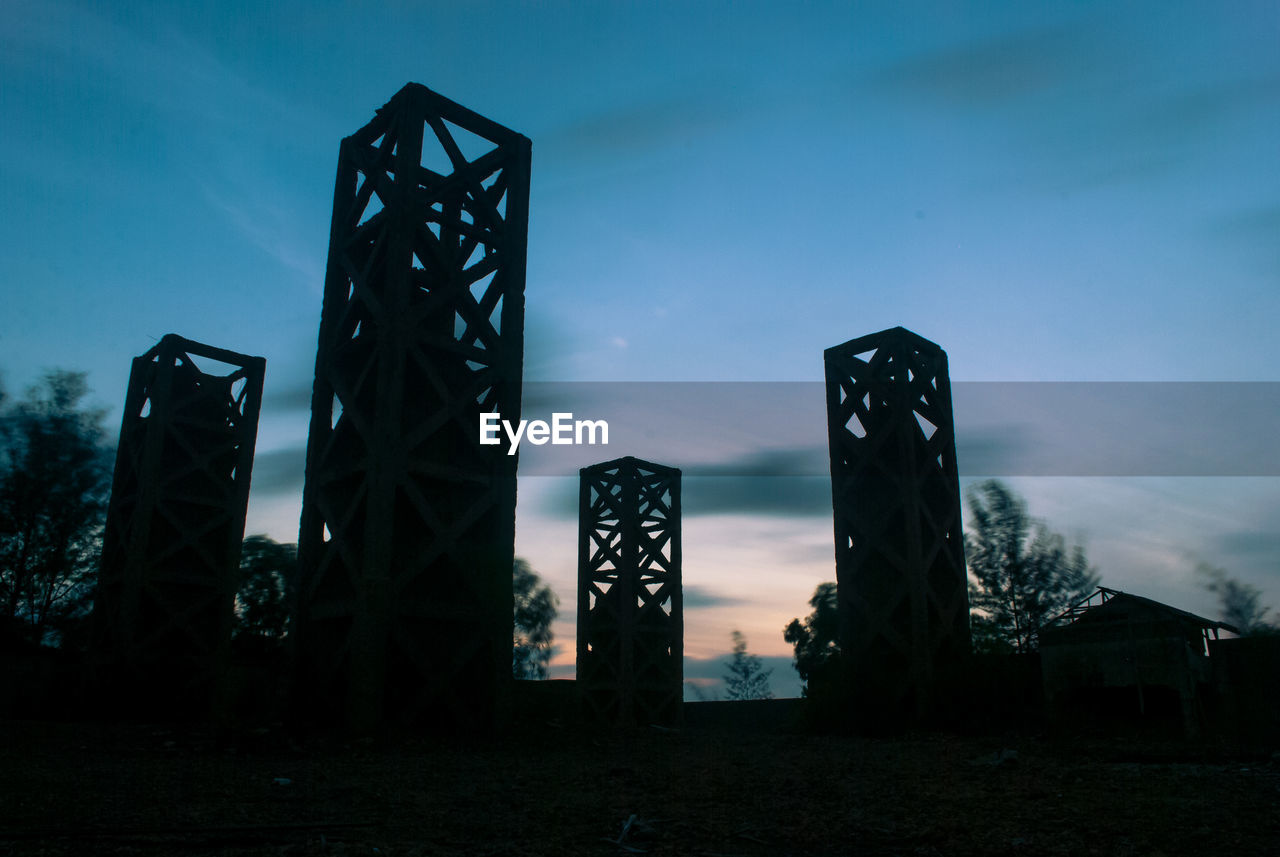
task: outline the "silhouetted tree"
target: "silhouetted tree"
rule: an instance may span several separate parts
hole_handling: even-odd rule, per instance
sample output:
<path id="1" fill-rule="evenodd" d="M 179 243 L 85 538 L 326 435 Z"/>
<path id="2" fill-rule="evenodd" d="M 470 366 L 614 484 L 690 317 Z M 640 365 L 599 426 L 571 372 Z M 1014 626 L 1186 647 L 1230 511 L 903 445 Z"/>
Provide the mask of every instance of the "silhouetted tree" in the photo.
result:
<path id="1" fill-rule="evenodd" d="M 30 640 L 40 643 L 90 609 L 92 577 L 100 558 L 101 538 L 110 486 L 111 454 L 104 441 L 105 410 L 87 407 L 83 402 L 89 391 L 85 373 L 53 369 L 27 391 L 23 399 L 0 410 L 0 609 L 3 619 L 19 627 Z"/>
<path id="2" fill-rule="evenodd" d="M 516 557 L 513 570 L 514 616 L 512 669 L 514 677 L 520 679 L 546 679 L 547 666 L 553 653 L 553 637 L 551 626 L 557 614 L 558 598 L 533 570 L 527 561 Z"/>
<path id="3" fill-rule="evenodd" d="M 1230 577 L 1224 569 L 1213 566 L 1205 562 L 1199 562 L 1196 568 L 1196 574 L 1200 579 L 1200 585 L 1218 597 L 1223 621 L 1235 627 L 1242 636 L 1278 633 L 1280 629 L 1265 620 L 1271 609 L 1261 603 L 1262 593 L 1258 588 Z"/>
<path id="4" fill-rule="evenodd" d="M 1028 653 L 1037 647 L 1039 627 L 1096 589 L 1099 577 L 1088 565 L 1082 546 L 1066 547 L 1063 537 L 1029 516 L 1024 502 L 1001 483 L 992 479 L 972 488 L 968 494 L 970 532 L 964 537 L 969 580 L 971 627 L 975 651 Z"/>
<path id="5" fill-rule="evenodd" d="M 763 668 L 762 660 L 757 656 L 748 654 L 746 638 L 740 631 L 735 629 L 731 634 L 733 642 L 733 654 L 728 665 L 728 672 L 724 677 L 727 699 L 732 700 L 773 699 L 768 679 L 773 670 Z"/>
<path id="6" fill-rule="evenodd" d="M 236 636 L 255 635 L 265 640 L 279 641 L 286 635 L 290 608 L 290 594 L 297 558 L 297 545 L 292 543 L 278 543 L 264 535 L 252 535 L 243 540 L 240 564 L 241 578 L 235 601 L 235 625 L 234 632 Z"/>
<path id="7" fill-rule="evenodd" d="M 794 646 L 794 665 L 804 683 L 803 694 L 811 697 L 815 677 L 820 682 L 822 677 L 834 664 L 839 654 L 838 635 L 839 624 L 838 613 L 838 591 L 836 582 L 826 582 L 819 584 L 809 602 L 813 610 L 805 620 L 793 619 L 784 630 L 784 640 Z"/>

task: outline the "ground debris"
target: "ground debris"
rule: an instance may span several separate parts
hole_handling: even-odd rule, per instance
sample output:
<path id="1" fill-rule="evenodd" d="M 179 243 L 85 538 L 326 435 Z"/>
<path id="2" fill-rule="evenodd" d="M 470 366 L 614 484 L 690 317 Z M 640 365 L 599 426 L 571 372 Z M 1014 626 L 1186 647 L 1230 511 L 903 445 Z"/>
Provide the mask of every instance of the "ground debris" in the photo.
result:
<path id="1" fill-rule="evenodd" d="M 1006 748 L 1002 748 L 994 753 L 976 758 L 969 761 L 970 765 L 977 766 L 996 767 L 1017 762 L 1018 758 L 1018 751 Z"/>
<path id="2" fill-rule="evenodd" d="M 1055 743 L 1025 735 L 1008 744 L 939 734 L 882 739 L 792 734 L 733 734 L 693 728 L 674 735 L 642 730 L 622 736 L 558 729 L 465 747 L 422 741 L 375 747 L 326 746 L 301 753 L 287 746 L 229 754 L 178 735 L 113 735 L 75 724 L 3 723 L 7 740 L 0 742 L 0 855 L 66 857 L 85 854 L 201 857 L 236 853 L 253 857 L 487 855 L 494 857 L 624 857 L 629 854 L 765 857 L 855 853 L 861 855 L 1105 855 L 1271 853 L 1280 837 L 1280 770 L 1269 752 L 1254 756 L 1128 744 L 1128 763 L 1114 744 Z M 185 752 L 164 752 L 165 740 L 178 740 Z"/>

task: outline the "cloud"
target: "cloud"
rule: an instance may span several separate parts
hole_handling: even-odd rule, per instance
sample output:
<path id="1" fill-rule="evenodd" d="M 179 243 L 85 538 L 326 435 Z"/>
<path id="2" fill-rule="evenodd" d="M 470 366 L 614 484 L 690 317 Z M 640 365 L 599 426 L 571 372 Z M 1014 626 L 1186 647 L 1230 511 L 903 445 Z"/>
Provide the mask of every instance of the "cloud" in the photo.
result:
<path id="1" fill-rule="evenodd" d="M 1231 215 L 1218 219 L 1214 224 L 1214 231 L 1224 236 L 1245 238 L 1250 240 L 1265 239 L 1274 243 L 1275 236 L 1280 233 L 1280 204 L 1274 203 L 1241 210 Z"/>
<path id="2" fill-rule="evenodd" d="M 1008 153 L 1001 175 L 1018 188 L 1035 187 L 1057 194 L 1114 185 L 1164 180 L 1181 170 L 1197 168 L 1196 181 L 1203 181 L 1202 154 L 1220 152 L 1224 135 L 1245 139 L 1268 134 L 1257 122 L 1274 114 L 1280 95 L 1280 76 L 1243 69 L 1243 61 L 1213 71 L 1217 80 L 1192 79 L 1184 70 L 1207 58 L 1193 54 L 1197 47 L 1156 38 L 1133 40 L 1120 28 L 1099 20 L 1079 20 L 1072 23 L 944 47 L 886 65 L 861 81 L 864 87 L 936 113 L 940 109 L 961 112 L 970 131 L 989 121 Z M 1170 58 L 1176 50 L 1182 69 L 1169 69 Z M 1254 123 L 1252 133 L 1240 127 L 1241 122 Z"/>
<path id="3" fill-rule="evenodd" d="M 544 389 L 548 381 L 571 372 L 577 357 L 586 350 L 578 330 L 546 310 L 540 311 L 534 306 L 527 306 L 525 316 L 523 372 L 526 383 L 524 398 L 524 407 L 538 413 L 549 413 L 553 410 L 563 410 L 563 407 L 544 407 L 533 398 L 537 390 Z"/>
<path id="4" fill-rule="evenodd" d="M 114 124 L 153 136 L 144 149 L 119 147 L 117 127 L 106 127 L 90 138 L 83 115 L 97 108 L 87 99 L 74 100 L 60 84 L 50 100 L 49 122 L 70 123 L 85 145 L 104 149 L 111 155 L 83 173 L 93 182 L 101 182 L 100 173 L 131 163 L 120 180 L 138 192 L 138 183 L 164 180 L 168 192 L 179 175 L 197 189 L 211 209 L 242 237 L 318 292 L 323 277 L 325 208 L 316 209 L 315 202 L 326 198 L 322 192 L 306 199 L 288 191 L 281 173 L 298 171 L 314 151 L 276 142 L 263 129 L 289 128 L 296 139 L 336 139 L 340 132 L 312 109 L 279 96 L 272 79 L 247 77 L 187 32 L 173 18 L 101 12 L 76 4 L 53 2 L 31 4 L 20 1 L 6 13 L 22 23 L 0 35 L 6 48 L 29 52 L 42 64 L 54 63 L 88 92 L 100 86 Z"/>
<path id="5" fill-rule="evenodd" d="M 1082 186 L 1099 186 L 1125 181 L 1160 179 L 1183 168 L 1196 170 L 1195 181 L 1203 181 L 1202 157 L 1221 161 L 1223 135 L 1244 137 L 1270 133 L 1259 129 L 1242 133 L 1237 123 L 1242 119 L 1256 123 L 1256 117 L 1273 115 L 1280 98 L 1280 76 L 1259 78 L 1227 79 L 1180 90 L 1153 83 L 1103 91 L 1105 95 L 1094 101 L 1081 92 L 1071 104 L 1064 104 L 1060 118 L 1045 124 L 1050 136 L 1042 138 L 1059 172 L 1064 165 L 1070 168 L 1072 178 Z M 1124 60 L 1116 59 L 1117 77 L 1124 71 Z M 1080 146 L 1081 138 L 1094 141 L 1092 146 Z"/>
<path id="6" fill-rule="evenodd" d="M 1280 384 L 1269 382 L 974 382 L 953 384 L 960 474 L 966 475 L 1015 476 L 1280 476 L 1280 462 L 1274 454 L 1274 441 L 1267 429 L 1280 405 Z"/>
<path id="7" fill-rule="evenodd" d="M 1238 116 L 1256 116 L 1280 101 L 1280 75 L 1268 75 L 1222 80 L 1194 89 L 1175 93 L 1152 101 L 1149 107 L 1132 117 L 1134 131 L 1141 130 L 1152 139 L 1165 139 L 1172 135 L 1197 134 L 1216 127 Z"/>
<path id="8" fill-rule="evenodd" d="M 1019 460 L 1031 451 L 1031 432 L 1024 426 L 1008 424 L 985 426 L 979 428 L 965 429 L 957 433 L 956 452 L 959 470 L 966 475 L 985 475 L 1006 473 L 1010 468 L 1010 462 Z"/>
<path id="9" fill-rule="evenodd" d="M 1264 486 L 1275 486 L 1275 480 L 1250 480 L 1250 499 L 1239 508 L 1235 515 L 1223 522 L 1227 525 L 1210 541 L 1205 559 L 1213 564 L 1227 567 L 1232 574 L 1247 577 L 1261 585 L 1274 586 L 1280 582 L 1280 498 L 1274 488 L 1268 491 Z"/>
<path id="10" fill-rule="evenodd" d="M 682 585 L 683 606 L 686 610 L 723 607 L 751 603 L 747 600 L 736 596 L 720 594 L 709 587 L 687 584 Z"/>
<path id="11" fill-rule="evenodd" d="M 822 474 L 826 467 L 826 450 L 806 446 L 789 449 L 774 449 L 717 462 L 682 463 L 682 512 L 686 517 L 730 514 L 781 517 L 829 516 L 831 512 L 830 483 L 827 475 L 813 475 L 814 467 Z M 562 518 L 578 518 L 578 482 L 565 480 L 556 489 L 548 504 L 548 512 Z"/>
<path id="12" fill-rule="evenodd" d="M 760 476 L 756 477 L 696 477 L 683 479 L 682 509 L 687 516 L 723 514 L 762 515 L 774 517 L 830 517 L 832 508 L 830 482 L 828 477 L 804 477 Z"/>
<path id="13" fill-rule="evenodd" d="M 316 116 L 302 107 L 275 96 L 271 91 L 242 75 L 170 21 L 160 18 L 100 14 L 79 4 L 55 2 L 19 2 L 6 10 L 8 17 L 20 20 L 22 25 L 4 30 L 5 45 L 56 55 L 75 71 L 86 71 L 139 102 L 170 115 L 181 115 L 217 125 L 255 125 L 260 119 L 268 127 L 316 128 Z M 118 23 L 116 19 L 129 20 L 129 25 Z"/>
<path id="14" fill-rule="evenodd" d="M 665 147 L 685 141 L 691 136 L 711 132 L 734 121 L 741 111 L 735 106 L 741 96 L 727 97 L 718 93 L 688 93 L 672 96 L 662 96 L 601 109 L 577 120 L 543 132 L 538 138 L 540 151 L 575 157 L 596 154 L 613 158 Z"/>
<path id="15" fill-rule="evenodd" d="M 889 65 L 874 76 L 873 81 L 886 89 L 930 98 L 963 107 L 996 106 L 1013 99 L 1030 97 L 1068 79 L 1078 63 L 1083 43 L 1082 29 L 1062 27 L 1024 32 L 938 50 Z"/>
<path id="16" fill-rule="evenodd" d="M 1263 275 L 1273 278 L 1280 274 L 1280 244 L 1275 239 L 1280 233 L 1280 204 L 1272 203 L 1245 208 L 1210 222 L 1206 231 L 1210 240 L 1226 244 L 1258 267 Z"/>
<path id="17" fill-rule="evenodd" d="M 1217 548 L 1227 555 L 1275 561 L 1275 565 L 1280 565 L 1280 532 L 1275 531 L 1237 530 L 1222 534 L 1217 541 Z"/>
<path id="18" fill-rule="evenodd" d="M 290 207 L 282 206 L 280 201 L 289 195 L 282 189 L 272 191 L 262 188 L 261 183 L 244 181 L 228 170 L 223 176 L 221 190 L 203 180 L 199 186 L 204 199 L 215 212 L 227 220 L 246 240 L 280 265 L 296 274 L 299 281 L 317 294 L 323 291 L 325 250 L 321 244 L 304 238 L 305 228 L 300 215 L 301 203 L 297 201 Z"/>
<path id="19" fill-rule="evenodd" d="M 810 446 L 769 449 L 744 455 L 724 462 L 696 463 L 684 466 L 685 477 L 786 477 L 826 475 L 829 471 L 828 450 L 824 447 Z"/>
<path id="20" fill-rule="evenodd" d="M 267 452 L 256 452 L 251 480 L 251 490 L 258 496 L 278 494 L 300 494 L 303 488 L 305 469 L 306 449 L 305 445 L 284 448 Z"/>
<path id="21" fill-rule="evenodd" d="M 270 410 L 277 413 L 282 412 L 309 412 L 311 407 L 313 389 L 311 380 L 296 380 L 291 383 L 279 386 L 265 387 L 264 392 L 264 410 Z"/>

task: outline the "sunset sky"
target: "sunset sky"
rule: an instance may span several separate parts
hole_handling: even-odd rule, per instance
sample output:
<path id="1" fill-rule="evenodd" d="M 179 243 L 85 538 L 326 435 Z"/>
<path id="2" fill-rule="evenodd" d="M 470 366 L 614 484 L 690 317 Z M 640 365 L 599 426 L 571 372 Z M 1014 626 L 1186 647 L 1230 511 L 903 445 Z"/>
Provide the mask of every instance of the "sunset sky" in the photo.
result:
<path id="1" fill-rule="evenodd" d="M 1280 7 L 1273 2 L 1169 3 L 390 3 L 381 9 L 328 3 L 94 4 L 9 0 L 0 16 L 0 253 L 6 262 L 0 357 L 4 390 L 16 395 L 49 367 L 84 369 L 115 433 L 131 360 L 168 332 L 268 359 L 248 532 L 296 541 L 306 426 L 338 145 L 408 80 L 420 82 L 533 140 L 528 267 L 526 381 L 659 383 L 653 407 L 632 410 L 624 436 L 582 463 L 636 453 L 687 469 L 685 550 L 687 677 L 715 678 L 736 627 L 773 666 L 776 693 L 797 692 L 781 629 L 834 572 L 821 406 L 796 405 L 822 380 L 822 349 L 860 335 L 902 324 L 947 349 L 958 401 L 994 388 L 1015 391 L 1001 407 L 973 407 L 957 422 L 963 483 L 998 474 L 1053 528 L 1084 543 L 1105 584 L 1213 617 L 1217 607 L 1192 576 L 1199 560 L 1221 566 L 1280 606 L 1280 470 L 1266 436 L 1280 411 L 1280 168 Z M 561 596 L 555 676 L 572 675 L 576 532 L 571 467 L 521 468 L 516 547 Z M 743 382 L 761 416 L 738 433 L 695 387 L 673 382 Z M 1126 410 L 1113 382 L 1214 382 L 1239 409 L 1206 406 L 1218 393 L 1147 384 L 1164 405 Z M 1089 383 L 1052 392 L 1031 419 L 1018 397 L 1045 381 Z M 648 449 L 673 423 L 687 427 L 680 444 Z M 556 400 L 532 400 L 525 416 L 547 418 Z M 1117 447 L 1086 467 L 1089 450 L 1114 442 Z M 1239 432 L 1212 417 L 1240 412 Z M 1034 447 L 1038 466 L 1017 457 Z"/>

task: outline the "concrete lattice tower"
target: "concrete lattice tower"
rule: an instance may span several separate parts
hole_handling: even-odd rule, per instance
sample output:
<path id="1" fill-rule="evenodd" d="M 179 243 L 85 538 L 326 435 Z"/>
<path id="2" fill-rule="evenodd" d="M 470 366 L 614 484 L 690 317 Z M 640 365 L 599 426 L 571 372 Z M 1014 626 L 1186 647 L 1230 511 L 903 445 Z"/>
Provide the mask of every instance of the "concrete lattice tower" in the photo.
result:
<path id="1" fill-rule="evenodd" d="M 516 460 L 504 447 L 479 445 L 479 413 L 496 412 L 513 423 L 520 418 L 530 140 L 416 84 L 408 84 L 366 126 L 341 142 L 315 376 L 299 545 L 300 582 L 294 631 L 301 715 L 341 721 L 361 732 L 385 723 L 438 723 L 451 728 L 492 728 L 500 717 L 511 676 L 512 602 Z"/>
<path id="2" fill-rule="evenodd" d="M 824 351 L 841 643 L 855 722 L 867 724 L 926 718 L 942 713 L 949 701 L 948 685 L 956 680 L 970 649 L 967 590 L 952 407 L 946 354 L 939 346 L 900 327 L 858 338 Z"/>
<path id="3" fill-rule="evenodd" d="M 679 723 L 683 715 L 683 610 L 681 564 L 680 470 L 626 457 L 581 469 L 578 584 L 577 683 L 587 719 L 622 726 Z"/>
<path id="4" fill-rule="evenodd" d="M 206 716 L 218 701 L 229 650 L 235 594 L 266 361 L 169 335 L 133 362 L 123 416 L 105 532 L 99 589 L 93 617 L 95 674 L 90 680 L 112 698 L 111 706 L 152 716 Z"/>

